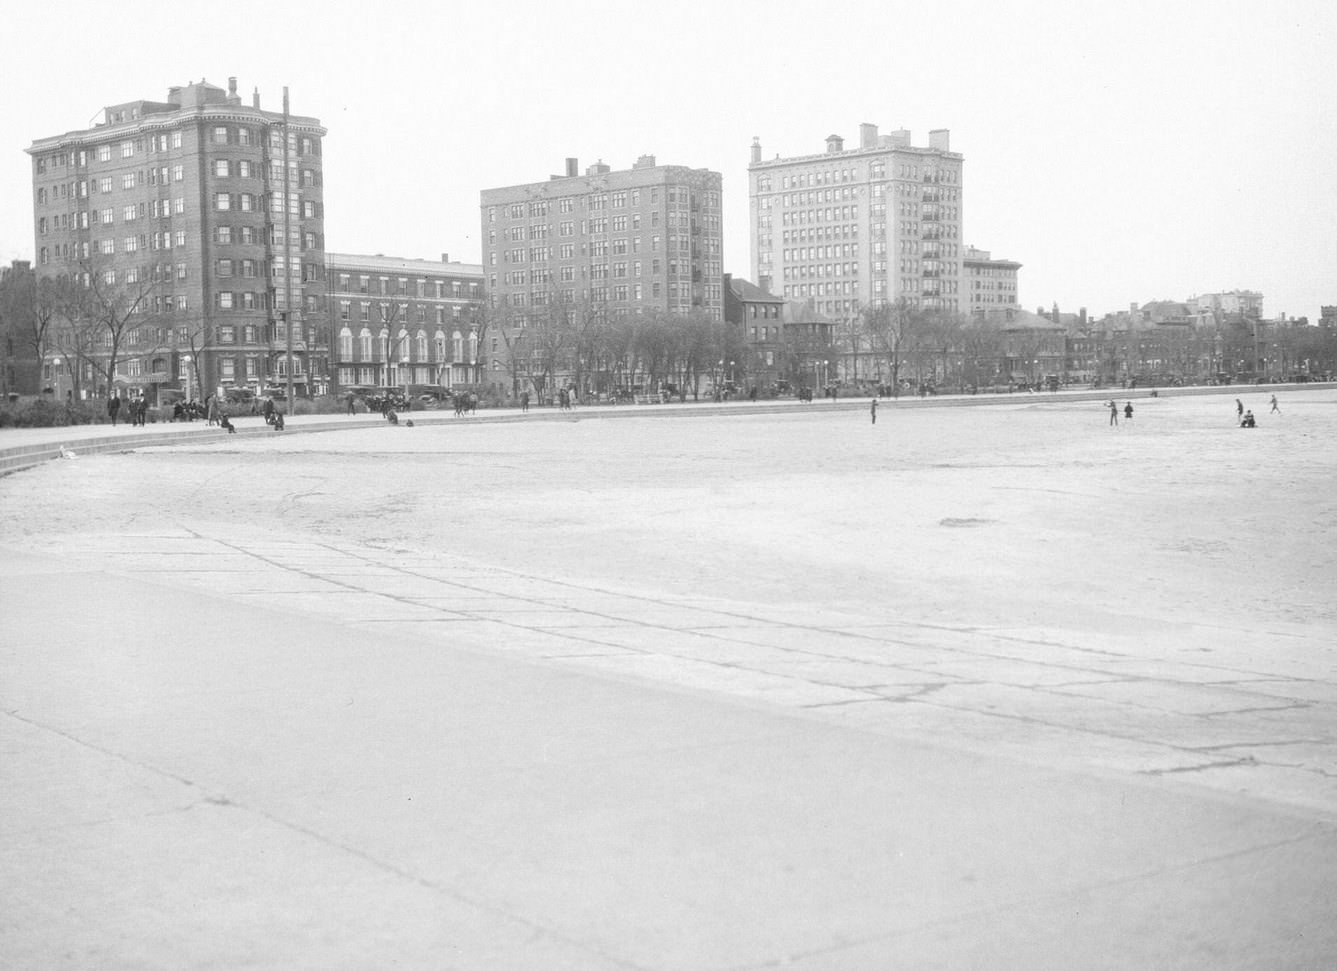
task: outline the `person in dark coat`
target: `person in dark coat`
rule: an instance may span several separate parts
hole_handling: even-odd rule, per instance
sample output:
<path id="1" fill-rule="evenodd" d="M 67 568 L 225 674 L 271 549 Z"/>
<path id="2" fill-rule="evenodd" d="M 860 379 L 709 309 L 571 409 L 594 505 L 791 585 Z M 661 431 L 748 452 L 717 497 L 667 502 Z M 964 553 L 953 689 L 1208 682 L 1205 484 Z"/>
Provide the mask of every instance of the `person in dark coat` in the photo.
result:
<path id="1" fill-rule="evenodd" d="M 113 426 L 117 425 L 116 424 L 121 405 L 121 401 L 119 397 L 114 394 L 108 400 L 107 408 L 109 417 Z"/>

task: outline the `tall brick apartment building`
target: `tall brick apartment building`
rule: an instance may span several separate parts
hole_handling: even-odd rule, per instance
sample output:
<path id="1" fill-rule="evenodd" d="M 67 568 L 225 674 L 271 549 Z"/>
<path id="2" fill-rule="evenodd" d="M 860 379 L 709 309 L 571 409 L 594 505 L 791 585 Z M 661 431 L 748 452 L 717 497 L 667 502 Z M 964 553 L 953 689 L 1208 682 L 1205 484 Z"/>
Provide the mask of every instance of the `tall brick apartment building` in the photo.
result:
<path id="1" fill-rule="evenodd" d="M 287 319 L 293 320 L 294 383 L 299 394 L 322 391 L 328 380 L 324 266 L 322 139 L 326 132 L 315 117 L 287 116 L 286 245 L 284 112 L 261 109 L 258 91 L 247 106 L 237 94 L 235 77 L 226 90 L 201 82 L 169 89 L 166 102 L 139 100 L 107 107 L 94 127 L 36 140 L 27 151 L 32 156 L 36 271 L 42 277 L 62 278 L 125 321 L 112 387 L 119 393 L 145 392 L 153 400 L 167 387 L 202 398 L 219 387 L 281 385 L 287 382 Z M 87 315 L 66 325 L 63 343 L 49 357 L 63 356 L 67 387 L 80 397 L 102 396 L 110 390 L 97 365 L 104 363 L 113 339 Z"/>
<path id="2" fill-rule="evenodd" d="M 600 161 L 579 174 L 577 159 L 567 159 L 565 172 L 546 181 L 481 191 L 483 264 L 489 301 L 518 315 L 542 312 L 549 303 L 583 304 L 605 310 L 612 319 L 651 309 L 683 314 L 699 310 L 716 320 L 723 320 L 723 286 L 721 174 L 708 170 L 657 164 L 654 156 L 642 156 L 630 169 L 615 171 Z"/>

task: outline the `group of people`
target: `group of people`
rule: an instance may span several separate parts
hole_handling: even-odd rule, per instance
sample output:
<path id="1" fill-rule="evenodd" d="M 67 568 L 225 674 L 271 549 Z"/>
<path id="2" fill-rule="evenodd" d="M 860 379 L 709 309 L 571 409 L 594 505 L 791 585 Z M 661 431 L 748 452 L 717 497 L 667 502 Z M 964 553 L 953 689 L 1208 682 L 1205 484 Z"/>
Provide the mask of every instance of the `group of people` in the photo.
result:
<path id="1" fill-rule="evenodd" d="M 122 410 L 124 409 L 127 417 L 133 426 L 144 426 L 148 406 L 144 397 L 140 395 L 134 398 L 123 400 L 118 396 L 113 396 L 108 399 L 107 407 L 108 415 L 114 427 Z"/>
<path id="2" fill-rule="evenodd" d="M 1256 427 L 1256 419 L 1251 410 L 1252 409 L 1246 409 L 1241 400 L 1237 398 L 1236 403 L 1237 418 L 1240 427 L 1252 428 Z M 1270 413 L 1280 414 L 1280 408 L 1275 394 L 1270 396 Z"/>
<path id="3" fill-rule="evenodd" d="M 1107 404 L 1109 410 L 1109 424 L 1116 427 L 1119 423 L 1119 408 L 1116 401 L 1111 399 Z M 1125 420 L 1131 420 L 1133 416 L 1134 410 L 1131 401 L 1127 401 L 1123 409 Z"/>

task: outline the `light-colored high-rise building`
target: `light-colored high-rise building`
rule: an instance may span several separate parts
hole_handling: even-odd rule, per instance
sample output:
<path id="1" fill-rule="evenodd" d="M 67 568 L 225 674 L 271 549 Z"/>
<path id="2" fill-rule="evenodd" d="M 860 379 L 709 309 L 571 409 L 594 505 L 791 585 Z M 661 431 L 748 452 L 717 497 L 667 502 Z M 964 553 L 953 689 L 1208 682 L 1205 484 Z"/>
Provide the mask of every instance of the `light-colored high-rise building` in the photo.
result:
<path id="1" fill-rule="evenodd" d="M 683 314 L 700 311 L 717 320 L 723 319 L 723 271 L 720 174 L 709 170 L 657 164 L 654 156 L 642 156 L 630 169 L 615 171 L 600 161 L 580 174 L 577 159 L 567 158 L 565 173 L 540 182 L 481 191 L 482 257 L 489 303 L 514 315 L 543 312 L 549 304 L 581 305 L 605 312 L 614 319 L 650 309 Z"/>
<path id="2" fill-rule="evenodd" d="M 36 140 L 32 145 L 36 274 L 70 284 L 91 306 L 85 320 L 66 321 L 65 345 L 53 340 L 53 355 L 62 351 L 71 390 L 83 397 L 143 392 L 152 400 L 167 387 L 202 399 L 220 387 L 282 385 L 287 381 L 288 321 L 292 320 L 293 382 L 298 393 L 323 390 L 328 377 L 324 311 L 322 127 L 315 117 L 288 115 L 281 111 L 262 110 L 258 91 L 248 105 L 237 95 L 235 77 L 226 90 L 203 82 L 170 88 L 166 102 L 138 100 L 106 107 L 94 127 Z M 114 350 L 115 373 L 105 373 Z M 98 312 L 112 323 L 96 325 Z M 90 333 L 71 333 L 84 323 Z"/>
<path id="3" fill-rule="evenodd" d="M 948 130 L 931 130 L 927 147 L 912 146 L 908 130 L 880 136 L 876 125 L 862 123 L 857 146 L 847 149 L 842 136 L 827 136 L 825 152 L 763 161 L 760 141 L 754 138 L 749 169 L 750 227 L 753 274 L 761 287 L 790 299 L 813 300 L 817 311 L 836 319 L 850 319 L 866 306 L 902 299 L 925 309 L 966 310 L 967 298 L 963 288 L 963 157 L 951 151 Z"/>

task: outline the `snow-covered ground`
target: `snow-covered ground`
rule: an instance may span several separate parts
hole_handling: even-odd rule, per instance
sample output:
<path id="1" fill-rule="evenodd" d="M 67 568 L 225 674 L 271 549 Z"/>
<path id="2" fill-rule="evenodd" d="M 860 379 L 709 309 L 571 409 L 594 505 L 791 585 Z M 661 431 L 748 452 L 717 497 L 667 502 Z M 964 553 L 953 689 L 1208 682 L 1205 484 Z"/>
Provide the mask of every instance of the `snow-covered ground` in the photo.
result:
<path id="1" fill-rule="evenodd" d="M 823 716 L 865 727 L 995 747 L 1010 732 L 1014 753 L 1049 764 L 1104 764 L 1134 771 L 1184 771 L 1211 750 L 1252 763 L 1263 745 L 1289 746 L 1289 799 L 1337 809 L 1337 448 L 1337 390 L 1283 392 L 1280 414 L 1269 414 L 1267 394 L 1244 395 L 1259 427 L 1237 427 L 1234 394 L 1137 399 L 1134 418 L 1111 428 L 1102 403 L 1029 396 L 969 407 L 881 407 L 875 425 L 866 411 L 676 417 L 660 412 L 608 421 L 578 410 L 563 421 L 384 426 L 314 435 L 278 435 L 81 457 L 0 479 L 1 543 L 92 559 L 111 570 L 155 568 L 133 536 L 199 536 L 244 548 L 280 542 L 367 550 L 377 569 L 400 562 L 511 571 L 516 592 L 557 582 L 591 595 L 611 594 L 648 605 L 639 633 L 590 637 L 637 655 L 627 659 L 589 658 L 591 668 L 827 710 Z M 156 582 L 206 583 L 219 592 L 222 579 L 168 559 Z M 328 614 L 329 599 L 292 597 L 271 605 Z M 400 610 L 407 625 L 413 609 L 388 603 L 373 610 L 381 632 Z M 1273 707 L 1289 710 L 1263 731 L 1241 723 Z M 543 615 L 533 625 L 536 637 L 577 622 Z M 847 701 L 920 700 L 907 724 L 900 708 Z M 297 553 L 272 584 L 310 570 Z M 685 645 L 675 633 L 689 628 L 722 636 Z M 1103 757 L 1089 745 L 1093 733 L 1117 749 Z M 1220 684 L 1248 684 L 1243 694 L 1211 693 Z M 962 711 L 984 718 L 976 726 L 956 724 Z M 418 623 L 413 633 L 463 630 Z M 1168 765 L 1147 743 L 1174 751 Z M 473 639 L 507 649 L 491 632 Z M 729 617 L 750 630 L 732 637 Z"/>
<path id="2" fill-rule="evenodd" d="M 487 563 L 673 595 L 718 598 L 759 605 L 806 603 L 901 619 L 1071 631 L 1096 640 L 1142 636 L 1187 623 L 1261 632 L 1336 628 L 1337 391 L 1283 394 L 1282 415 L 1270 415 L 1261 394 L 1244 401 L 1261 419 L 1253 431 L 1236 427 L 1233 396 L 1141 398 L 1132 419 L 1112 429 L 1100 404 L 1027 398 L 978 407 L 902 409 L 884 403 L 875 426 L 864 413 L 590 420 L 508 425 L 457 423 L 179 446 L 57 463 L 0 481 L 0 501 L 13 512 L 0 526 L 0 540 L 40 544 L 51 535 L 195 522 L 473 557 Z"/>

